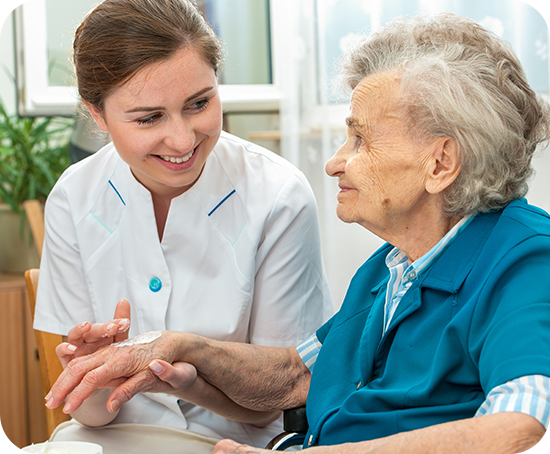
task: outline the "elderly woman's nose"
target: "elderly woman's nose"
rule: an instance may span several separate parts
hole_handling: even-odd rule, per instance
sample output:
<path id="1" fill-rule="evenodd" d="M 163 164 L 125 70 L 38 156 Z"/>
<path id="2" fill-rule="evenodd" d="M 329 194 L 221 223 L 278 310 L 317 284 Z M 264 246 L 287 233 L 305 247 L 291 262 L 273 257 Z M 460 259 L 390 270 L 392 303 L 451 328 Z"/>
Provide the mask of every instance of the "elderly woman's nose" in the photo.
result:
<path id="1" fill-rule="evenodd" d="M 343 151 L 343 146 L 325 163 L 325 172 L 330 176 L 335 177 L 344 172 L 345 164 L 344 154 Z"/>
<path id="2" fill-rule="evenodd" d="M 191 122 L 182 119 L 171 122 L 166 129 L 164 141 L 166 146 L 174 150 L 182 153 L 186 153 L 190 151 L 194 148 L 196 139 L 195 131 Z"/>

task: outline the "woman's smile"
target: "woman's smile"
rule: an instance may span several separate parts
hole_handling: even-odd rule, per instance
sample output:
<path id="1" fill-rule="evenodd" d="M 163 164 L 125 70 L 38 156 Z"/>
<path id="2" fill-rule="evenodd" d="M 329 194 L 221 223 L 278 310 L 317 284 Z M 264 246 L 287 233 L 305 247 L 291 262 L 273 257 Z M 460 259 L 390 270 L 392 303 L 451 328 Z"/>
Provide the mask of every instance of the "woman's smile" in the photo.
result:
<path id="1" fill-rule="evenodd" d="M 157 156 L 159 157 L 163 160 L 167 162 L 175 163 L 180 164 L 189 161 L 189 160 L 192 156 L 193 155 L 195 150 L 193 150 L 193 151 L 183 157 L 179 158 L 180 157 L 166 156 Z"/>
<path id="2" fill-rule="evenodd" d="M 188 153 L 184 155 L 153 155 L 165 168 L 171 171 L 185 171 L 189 169 L 193 166 L 197 159 L 196 158 L 200 151 L 198 151 L 200 144 L 199 144 Z"/>
<path id="3" fill-rule="evenodd" d="M 135 178 L 155 196 L 173 198 L 185 192 L 195 184 L 201 174 L 207 159 L 218 140 L 222 129 L 222 110 L 214 70 L 192 49 L 182 48 L 169 60 L 145 68 L 106 98 L 104 111 L 97 112 L 91 111 L 102 130 L 109 131 L 120 156 L 130 167 Z"/>

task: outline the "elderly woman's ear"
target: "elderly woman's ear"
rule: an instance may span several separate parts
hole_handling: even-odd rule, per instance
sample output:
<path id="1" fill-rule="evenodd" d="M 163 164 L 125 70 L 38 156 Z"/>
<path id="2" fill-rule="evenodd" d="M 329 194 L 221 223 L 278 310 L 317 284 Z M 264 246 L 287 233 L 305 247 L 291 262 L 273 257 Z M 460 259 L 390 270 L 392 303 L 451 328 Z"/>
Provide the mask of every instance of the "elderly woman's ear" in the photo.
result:
<path id="1" fill-rule="evenodd" d="M 433 149 L 429 164 L 427 169 L 426 182 L 426 191 L 432 194 L 437 194 L 443 192 L 446 188 L 450 186 L 460 173 L 461 169 L 458 156 L 458 145 L 456 139 L 449 137 L 442 137 L 437 139 L 430 145 Z"/>

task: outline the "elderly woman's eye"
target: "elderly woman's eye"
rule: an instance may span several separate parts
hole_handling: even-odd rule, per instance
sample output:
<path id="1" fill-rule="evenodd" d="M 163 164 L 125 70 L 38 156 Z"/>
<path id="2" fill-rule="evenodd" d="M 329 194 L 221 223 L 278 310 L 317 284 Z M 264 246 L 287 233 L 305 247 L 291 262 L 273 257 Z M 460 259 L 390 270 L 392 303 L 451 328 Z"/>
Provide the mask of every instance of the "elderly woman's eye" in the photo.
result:
<path id="1" fill-rule="evenodd" d="M 365 142 L 364 138 L 360 137 L 361 136 L 356 136 L 356 147 L 358 148 L 364 145 L 365 143 Z"/>

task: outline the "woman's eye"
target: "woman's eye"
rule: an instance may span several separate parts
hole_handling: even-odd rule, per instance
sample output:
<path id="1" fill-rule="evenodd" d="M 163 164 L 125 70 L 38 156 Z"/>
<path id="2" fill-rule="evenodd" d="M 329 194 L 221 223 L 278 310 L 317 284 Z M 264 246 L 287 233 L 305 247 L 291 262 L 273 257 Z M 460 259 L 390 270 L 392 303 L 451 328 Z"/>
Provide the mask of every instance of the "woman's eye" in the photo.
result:
<path id="1" fill-rule="evenodd" d="M 356 147 L 358 148 L 364 145 L 365 144 L 365 140 L 361 137 L 360 136 L 356 136 Z"/>
<path id="2" fill-rule="evenodd" d="M 155 123 L 159 119 L 161 115 L 159 114 L 155 114 L 143 119 L 137 120 L 137 124 L 140 125 L 151 125 Z"/>
<path id="3" fill-rule="evenodd" d="M 205 109 L 208 105 L 209 104 L 209 100 L 205 99 L 197 101 L 196 101 L 191 104 L 189 108 L 191 110 L 197 111 L 201 111 Z"/>

